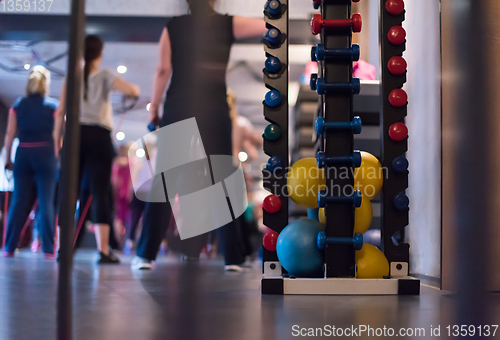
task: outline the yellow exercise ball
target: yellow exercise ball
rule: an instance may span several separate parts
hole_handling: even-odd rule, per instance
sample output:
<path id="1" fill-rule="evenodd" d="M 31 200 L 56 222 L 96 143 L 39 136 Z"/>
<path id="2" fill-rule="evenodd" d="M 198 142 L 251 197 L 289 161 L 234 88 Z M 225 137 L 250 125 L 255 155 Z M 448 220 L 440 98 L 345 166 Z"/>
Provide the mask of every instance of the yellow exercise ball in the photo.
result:
<path id="1" fill-rule="evenodd" d="M 357 268 L 357 272 L 356 277 L 360 279 L 381 279 L 385 276 L 389 276 L 389 265 L 388 261 L 383 252 L 373 245 L 365 243 L 360 251 L 356 251 L 355 260 Z"/>
<path id="2" fill-rule="evenodd" d="M 371 202 L 369 198 L 363 197 L 362 199 L 362 203 L 360 207 L 355 209 L 355 220 L 354 233 L 359 233 L 364 234 L 370 227 L 372 222 L 373 216 L 373 208 Z M 318 213 L 319 223 L 326 224 L 325 212 L 324 208 L 320 208 Z"/>
<path id="3" fill-rule="evenodd" d="M 361 151 L 362 161 L 360 167 L 355 169 L 354 173 L 355 183 L 355 190 L 360 190 L 363 196 L 371 199 L 377 195 L 382 188 L 384 175 L 383 169 L 381 164 L 377 158 L 371 154 L 363 151 Z"/>
<path id="4" fill-rule="evenodd" d="M 326 186 L 326 181 L 323 169 L 319 169 L 315 158 L 304 158 L 293 164 L 287 174 L 287 186 L 290 198 L 297 204 L 311 209 L 318 208 L 317 198 L 320 190 L 325 190 Z"/>

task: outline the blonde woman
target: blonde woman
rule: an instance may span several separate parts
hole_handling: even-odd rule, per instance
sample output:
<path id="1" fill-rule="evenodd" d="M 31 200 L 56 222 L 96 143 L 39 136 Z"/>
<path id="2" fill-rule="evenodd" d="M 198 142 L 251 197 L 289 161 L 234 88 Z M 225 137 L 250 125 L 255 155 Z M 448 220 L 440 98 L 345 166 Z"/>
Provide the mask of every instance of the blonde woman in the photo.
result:
<path id="1" fill-rule="evenodd" d="M 5 168 L 14 171 L 14 179 L 15 187 L 11 205 L 8 215 L 7 231 L 4 256 L 13 257 L 25 222 L 31 210 L 29 195 L 35 184 L 37 190 L 39 222 L 44 255 L 48 258 L 54 258 L 54 232 L 55 224 L 54 199 L 56 180 L 56 160 L 53 136 L 54 122 L 54 114 L 59 104 L 58 100 L 48 97 L 50 81 L 50 72 L 42 66 L 35 66 L 30 73 L 25 96 L 16 100 L 10 111 L 6 136 L 5 138 L 6 156 Z M 15 166 L 11 161 L 11 147 L 17 131 L 20 143 L 16 153 Z"/>

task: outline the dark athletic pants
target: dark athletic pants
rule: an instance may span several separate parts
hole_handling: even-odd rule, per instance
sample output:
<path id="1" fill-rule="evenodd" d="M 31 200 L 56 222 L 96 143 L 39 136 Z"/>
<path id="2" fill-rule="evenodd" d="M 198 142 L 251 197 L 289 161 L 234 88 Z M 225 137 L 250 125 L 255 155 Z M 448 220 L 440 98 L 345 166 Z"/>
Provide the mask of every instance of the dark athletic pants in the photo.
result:
<path id="1" fill-rule="evenodd" d="M 53 144 L 45 147 L 19 147 L 16 156 L 14 171 L 15 188 L 8 216 L 8 223 L 6 239 L 5 251 L 10 252 L 14 252 L 17 246 L 21 232 L 32 208 L 33 202 L 30 198 L 33 192 L 34 185 L 36 185 L 38 202 L 38 209 L 39 215 L 37 218 L 39 223 L 42 240 L 43 252 L 47 254 L 53 254 L 54 247 L 55 214 L 54 203 L 54 199 L 56 183 L 56 163 Z"/>

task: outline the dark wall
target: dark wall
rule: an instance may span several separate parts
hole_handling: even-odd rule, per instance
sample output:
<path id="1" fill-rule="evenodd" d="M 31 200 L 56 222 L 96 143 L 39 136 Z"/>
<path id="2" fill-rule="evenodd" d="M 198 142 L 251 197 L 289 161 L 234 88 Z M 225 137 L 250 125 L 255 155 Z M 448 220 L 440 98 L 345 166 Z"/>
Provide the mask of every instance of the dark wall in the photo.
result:
<path id="1" fill-rule="evenodd" d="M 498 172 L 500 164 L 500 114 L 500 97 L 498 93 L 500 86 L 500 66 L 497 61 L 500 50 L 500 33 L 498 29 L 498 16 L 500 12 L 500 2 L 496 0 L 442 0 L 442 79 L 443 139 L 442 143 L 443 157 L 443 182 L 442 281 L 443 289 L 450 290 L 468 291 L 471 300 L 475 298 L 475 293 L 485 289 L 500 290 L 500 274 L 489 265 L 496 264 L 500 259 L 500 249 L 498 245 L 500 238 L 500 184 Z M 463 308 L 471 310 L 479 309 Z"/>

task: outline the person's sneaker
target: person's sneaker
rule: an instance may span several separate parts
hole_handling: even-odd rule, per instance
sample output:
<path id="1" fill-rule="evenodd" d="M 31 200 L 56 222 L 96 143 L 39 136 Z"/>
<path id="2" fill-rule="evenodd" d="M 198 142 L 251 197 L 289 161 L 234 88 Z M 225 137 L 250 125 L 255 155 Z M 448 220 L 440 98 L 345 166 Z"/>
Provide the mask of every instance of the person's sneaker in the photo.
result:
<path id="1" fill-rule="evenodd" d="M 120 262 L 120 260 L 114 255 L 112 251 L 110 251 L 107 255 L 101 252 L 99 252 L 97 262 L 97 264 L 119 264 Z"/>
<path id="2" fill-rule="evenodd" d="M 52 260 L 56 258 L 57 257 L 53 254 L 48 253 L 44 253 L 44 259 L 48 259 Z"/>
<path id="3" fill-rule="evenodd" d="M 4 257 L 9 258 L 11 258 L 15 256 L 14 252 L 4 252 Z"/>
<path id="4" fill-rule="evenodd" d="M 224 268 L 225 271 L 230 272 L 243 272 L 247 269 L 241 265 L 225 265 Z"/>
<path id="5" fill-rule="evenodd" d="M 131 269 L 134 270 L 151 270 L 152 268 L 152 261 L 138 256 L 135 256 L 131 262 Z"/>

